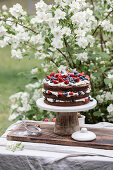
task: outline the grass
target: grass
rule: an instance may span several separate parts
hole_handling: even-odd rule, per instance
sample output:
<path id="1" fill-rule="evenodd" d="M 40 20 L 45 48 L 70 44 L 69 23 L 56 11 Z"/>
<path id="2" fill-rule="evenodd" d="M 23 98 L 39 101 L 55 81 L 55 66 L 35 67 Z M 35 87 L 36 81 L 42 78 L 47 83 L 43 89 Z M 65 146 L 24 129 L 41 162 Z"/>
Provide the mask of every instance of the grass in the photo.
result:
<path id="1" fill-rule="evenodd" d="M 39 62 L 34 59 L 30 60 L 29 61 L 28 57 L 27 57 L 20 61 L 15 59 L 10 58 L 10 47 L 6 47 L 8 48 L 0 49 L 0 135 L 5 131 L 10 124 L 12 124 L 12 122 L 9 122 L 8 119 L 9 115 L 9 111 L 10 105 L 9 96 L 19 91 L 21 87 L 30 82 L 29 81 L 28 79 L 25 79 L 25 77 L 19 76 L 19 73 L 22 72 L 28 73 L 32 68 L 32 67 L 36 66 L 36 62 Z"/>

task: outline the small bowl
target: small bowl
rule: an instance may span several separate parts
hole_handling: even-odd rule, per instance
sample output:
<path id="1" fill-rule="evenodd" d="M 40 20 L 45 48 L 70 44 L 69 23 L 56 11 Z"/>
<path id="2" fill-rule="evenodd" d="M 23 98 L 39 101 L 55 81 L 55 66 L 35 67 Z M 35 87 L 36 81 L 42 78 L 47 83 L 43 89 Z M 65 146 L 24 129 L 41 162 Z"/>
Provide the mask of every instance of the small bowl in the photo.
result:
<path id="1" fill-rule="evenodd" d="M 85 124 L 85 116 L 84 115 L 80 115 L 83 117 L 79 118 L 78 117 L 79 125 L 80 126 L 81 126 Z"/>

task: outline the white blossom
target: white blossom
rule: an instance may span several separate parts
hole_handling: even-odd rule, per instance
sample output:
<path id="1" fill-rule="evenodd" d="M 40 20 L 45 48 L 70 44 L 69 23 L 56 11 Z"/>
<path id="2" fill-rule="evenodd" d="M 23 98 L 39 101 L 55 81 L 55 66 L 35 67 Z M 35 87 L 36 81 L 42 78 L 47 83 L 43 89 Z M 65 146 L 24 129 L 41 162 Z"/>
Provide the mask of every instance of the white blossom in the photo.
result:
<path id="1" fill-rule="evenodd" d="M 5 5 L 3 5 L 2 8 L 2 10 L 6 11 L 7 10 L 7 6 Z"/>
<path id="2" fill-rule="evenodd" d="M 67 14 L 59 9 L 56 9 L 55 14 L 55 18 L 58 19 L 64 19 L 66 15 Z"/>
<path id="3" fill-rule="evenodd" d="M 26 85 L 25 87 L 30 90 L 37 88 L 40 86 L 40 83 L 36 82 L 37 83 L 31 84 L 31 83 Z"/>
<path id="4" fill-rule="evenodd" d="M 113 104 L 110 104 L 107 108 L 107 110 L 108 112 L 113 114 Z"/>
<path id="5" fill-rule="evenodd" d="M 26 12 L 23 10 L 21 5 L 17 3 L 16 5 L 13 5 L 13 7 L 9 9 L 9 11 L 11 14 L 13 16 L 18 19 L 21 15 L 26 15 Z"/>
<path id="6" fill-rule="evenodd" d="M 38 72 L 38 68 L 33 68 L 35 69 L 32 69 L 30 73 L 32 74 L 32 75 L 37 73 Z"/>
<path id="7" fill-rule="evenodd" d="M 88 41 L 86 37 L 79 37 L 81 38 L 77 38 L 77 42 L 76 42 L 80 47 L 85 48 L 88 46 Z"/>
<path id="8" fill-rule="evenodd" d="M 50 44 L 52 44 L 54 48 L 59 48 L 59 49 L 63 48 L 63 43 L 60 39 L 54 38 L 53 40 L 52 38 L 52 43 Z"/>
<path id="9" fill-rule="evenodd" d="M 6 29 L 4 26 L 0 26 L 0 37 L 1 37 L 5 35 L 7 30 Z"/>
<path id="10" fill-rule="evenodd" d="M 41 1 L 35 4 L 36 10 L 37 16 L 39 12 L 46 12 L 47 11 L 49 6 L 42 0 L 39 0 Z"/>
<path id="11" fill-rule="evenodd" d="M 12 121 L 16 119 L 20 114 L 15 112 L 12 114 L 11 113 L 8 119 L 10 121 Z"/>
<path id="12" fill-rule="evenodd" d="M 12 58 L 23 59 L 21 50 L 19 49 L 15 50 L 12 50 L 11 52 L 11 56 Z"/>
<path id="13" fill-rule="evenodd" d="M 60 39 L 62 38 L 62 34 L 61 27 L 56 27 L 52 30 L 51 31 L 52 33 L 56 39 L 59 38 L 57 39 L 61 38 Z"/>
<path id="14" fill-rule="evenodd" d="M 65 27 L 63 28 L 62 29 L 62 34 L 65 35 L 70 36 L 71 34 L 71 32 L 70 28 L 66 27 Z"/>
<path id="15" fill-rule="evenodd" d="M 77 59 L 81 61 L 87 61 L 88 59 L 87 53 L 85 52 L 77 54 Z"/>
<path id="16" fill-rule="evenodd" d="M 58 72 L 64 71 L 63 72 L 63 73 L 66 72 L 66 71 L 67 67 L 63 65 L 60 65 L 59 69 L 58 67 Z M 67 74 L 68 73 L 66 73 L 66 74 Z"/>

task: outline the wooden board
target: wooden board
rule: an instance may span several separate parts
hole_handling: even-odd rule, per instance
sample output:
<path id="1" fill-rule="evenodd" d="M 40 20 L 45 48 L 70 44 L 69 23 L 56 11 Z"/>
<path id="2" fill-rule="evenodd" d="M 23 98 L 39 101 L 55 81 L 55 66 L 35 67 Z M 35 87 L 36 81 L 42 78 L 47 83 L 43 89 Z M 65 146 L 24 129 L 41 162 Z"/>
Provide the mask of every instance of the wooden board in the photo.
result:
<path id="1" fill-rule="evenodd" d="M 7 139 L 9 140 L 18 141 L 28 142 L 39 143 L 53 144 L 60 145 L 74 146 L 89 147 L 93 148 L 108 149 L 113 149 L 113 130 L 109 129 L 95 128 L 89 128 L 87 129 L 95 133 L 97 137 L 95 140 L 88 142 L 82 142 L 76 141 L 71 138 L 71 136 L 66 136 L 58 137 L 60 136 L 55 137 L 49 136 L 45 134 L 43 134 L 39 136 L 32 135 L 28 134 L 26 135 L 27 132 L 23 124 L 21 124 L 17 127 L 7 135 Z M 40 128 L 42 129 L 42 133 L 49 132 L 51 134 L 55 135 L 53 131 L 54 129 L 54 125 L 46 124 L 40 124 Z M 36 123 L 28 123 L 29 125 L 30 126 L 35 124 L 36 126 Z"/>

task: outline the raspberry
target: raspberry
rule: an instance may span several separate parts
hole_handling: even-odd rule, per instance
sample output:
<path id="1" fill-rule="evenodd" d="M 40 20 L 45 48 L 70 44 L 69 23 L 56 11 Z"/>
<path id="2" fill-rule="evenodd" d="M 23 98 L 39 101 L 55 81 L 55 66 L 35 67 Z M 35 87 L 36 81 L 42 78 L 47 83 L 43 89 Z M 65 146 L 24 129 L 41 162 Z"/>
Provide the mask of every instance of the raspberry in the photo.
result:
<path id="1" fill-rule="evenodd" d="M 50 76 L 54 76 L 55 74 L 53 71 L 50 75 Z"/>
<path id="2" fill-rule="evenodd" d="M 85 98 L 85 101 L 88 101 L 88 98 Z"/>
<path id="3" fill-rule="evenodd" d="M 84 77 L 88 78 L 88 81 L 90 81 L 90 77 L 87 75 Z"/>
<path id="4" fill-rule="evenodd" d="M 69 95 L 73 95 L 73 92 L 70 92 Z"/>
<path id="5" fill-rule="evenodd" d="M 67 78 L 69 76 L 67 75 L 63 75 L 63 78 Z"/>
<path id="6" fill-rule="evenodd" d="M 50 81 L 51 77 L 52 76 L 47 75 L 46 76 Z"/>
<path id="7" fill-rule="evenodd" d="M 61 82 L 63 82 L 63 79 L 60 77 L 58 77 L 58 81 Z"/>
<path id="8" fill-rule="evenodd" d="M 64 81 L 65 84 L 69 84 L 69 80 L 68 79 Z"/>
<path id="9" fill-rule="evenodd" d="M 58 84 L 59 82 L 55 80 L 53 80 L 54 85 L 55 84 Z"/>
<path id="10" fill-rule="evenodd" d="M 57 73 L 53 76 L 56 77 L 57 77 L 61 75 L 61 73 Z"/>
<path id="11" fill-rule="evenodd" d="M 79 81 L 79 77 L 76 77 L 77 81 L 78 83 Z"/>
<path id="12" fill-rule="evenodd" d="M 64 93 L 58 92 L 58 95 L 62 96 L 63 94 Z"/>
<path id="13" fill-rule="evenodd" d="M 48 90 L 48 94 L 51 94 L 51 91 Z"/>

